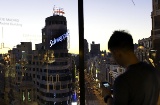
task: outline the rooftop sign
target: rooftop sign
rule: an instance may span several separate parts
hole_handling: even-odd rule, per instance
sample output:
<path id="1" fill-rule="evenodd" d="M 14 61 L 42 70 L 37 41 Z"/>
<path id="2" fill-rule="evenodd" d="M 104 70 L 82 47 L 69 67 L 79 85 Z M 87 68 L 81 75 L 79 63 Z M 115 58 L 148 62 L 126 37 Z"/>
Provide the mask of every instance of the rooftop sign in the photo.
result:
<path id="1" fill-rule="evenodd" d="M 62 8 L 58 8 L 54 6 L 53 11 L 53 15 L 61 15 L 65 14 L 64 9 Z"/>
<path id="2" fill-rule="evenodd" d="M 61 42 L 66 39 L 69 35 L 69 34 L 68 30 L 66 33 L 62 35 L 57 38 L 55 38 L 52 40 L 50 40 L 50 47 L 51 47 L 56 44 L 56 43 Z"/>

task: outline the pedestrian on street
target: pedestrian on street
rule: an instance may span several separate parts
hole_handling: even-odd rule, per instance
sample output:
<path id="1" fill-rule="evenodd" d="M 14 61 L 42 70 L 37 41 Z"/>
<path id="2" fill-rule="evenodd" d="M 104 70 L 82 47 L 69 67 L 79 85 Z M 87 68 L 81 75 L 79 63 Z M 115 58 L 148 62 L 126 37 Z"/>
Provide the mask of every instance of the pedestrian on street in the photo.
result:
<path id="1" fill-rule="evenodd" d="M 159 105 L 158 102 L 159 95 L 160 89 L 160 72 L 151 65 L 144 62 L 139 61 L 139 60 L 134 53 L 134 46 L 132 36 L 127 32 L 123 30 L 117 30 L 119 31 L 114 31 L 110 38 L 108 42 L 108 48 L 110 51 L 117 64 L 118 64 L 126 69 L 126 71 L 122 74 L 117 77 L 114 82 L 113 87 L 113 96 L 112 98 L 111 94 L 107 94 L 105 98 L 104 96 L 104 100 L 107 104 L 108 105 Z"/>

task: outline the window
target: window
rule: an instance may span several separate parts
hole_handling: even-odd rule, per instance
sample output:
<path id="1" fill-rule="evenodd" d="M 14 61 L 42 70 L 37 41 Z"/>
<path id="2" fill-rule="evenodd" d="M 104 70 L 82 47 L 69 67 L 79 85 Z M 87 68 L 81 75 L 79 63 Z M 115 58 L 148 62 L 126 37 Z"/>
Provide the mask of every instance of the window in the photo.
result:
<path id="1" fill-rule="evenodd" d="M 34 60 L 32 63 L 35 64 Z"/>
<path id="2" fill-rule="evenodd" d="M 33 78 L 35 78 L 35 74 L 33 74 Z"/>
<path id="3" fill-rule="evenodd" d="M 33 68 L 33 71 L 35 71 L 35 68 Z"/>
<path id="4" fill-rule="evenodd" d="M 44 73 L 45 72 L 48 70 L 44 69 Z"/>
<path id="5" fill-rule="evenodd" d="M 45 80 L 46 82 L 46 77 L 44 76 L 42 76 L 42 80 Z"/>
<path id="6" fill-rule="evenodd" d="M 37 68 L 37 72 L 39 72 L 39 68 Z"/>

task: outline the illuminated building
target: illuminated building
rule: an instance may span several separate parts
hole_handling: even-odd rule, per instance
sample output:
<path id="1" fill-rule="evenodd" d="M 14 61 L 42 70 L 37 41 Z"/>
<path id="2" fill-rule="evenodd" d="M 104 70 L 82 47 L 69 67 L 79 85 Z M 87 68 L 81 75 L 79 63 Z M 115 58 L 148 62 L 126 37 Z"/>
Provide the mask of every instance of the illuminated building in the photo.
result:
<path id="1" fill-rule="evenodd" d="M 45 26 L 42 30 L 42 43 L 36 45 L 36 48 L 40 56 L 36 56 L 38 57 L 36 58 L 40 60 L 33 63 L 39 62 L 37 67 L 33 68 L 35 69 L 35 78 L 33 77 L 34 82 L 36 87 L 36 93 L 37 101 L 39 105 L 45 105 L 43 104 L 50 105 L 71 105 L 72 99 L 72 74 L 71 70 L 72 62 L 70 57 L 68 53 L 69 41 L 69 32 L 67 29 L 67 24 L 66 17 L 62 15 L 64 14 L 63 10 L 59 9 L 58 10 L 54 10 L 53 16 L 47 17 L 45 21 Z"/>
<path id="2" fill-rule="evenodd" d="M 17 59 L 16 70 L 15 87 L 17 87 L 17 94 L 20 98 L 21 99 L 17 99 L 21 105 L 25 104 L 25 105 L 34 103 L 36 101 L 38 105 L 71 105 L 72 99 L 72 78 L 71 65 L 72 67 L 71 59 L 68 53 L 69 41 L 69 32 L 67 29 L 67 24 L 66 17 L 61 14 L 65 13 L 60 9 L 56 10 L 55 9 L 53 16 L 47 17 L 45 21 L 45 26 L 42 30 L 42 43 L 36 44 L 36 49 L 31 51 L 30 52 L 30 47 L 28 47 L 24 44 L 28 42 L 22 42 L 21 45 L 17 45 L 17 49 L 16 47 L 14 51 L 11 52 L 16 52 L 20 55 L 16 57 Z M 32 44 L 28 44 L 26 45 L 30 45 Z"/>
<path id="3" fill-rule="evenodd" d="M 35 97 L 33 97 L 34 89 L 34 85 L 32 79 L 32 78 L 29 74 L 28 76 L 27 66 L 28 62 L 27 59 L 27 55 L 32 52 L 32 43 L 30 42 L 21 42 L 21 44 L 17 45 L 15 49 L 14 47 L 10 52 L 11 61 L 10 66 L 10 76 L 12 77 L 11 82 L 11 86 L 10 93 L 12 93 L 13 94 L 8 96 L 10 96 L 10 100 L 13 105 L 21 104 L 22 105 L 28 105 L 32 103 L 35 99 Z"/>
<path id="4" fill-rule="evenodd" d="M 47 17 L 45 20 L 45 26 L 42 30 L 42 43 L 40 43 L 35 45 L 35 50 L 31 50 L 32 46 L 31 42 L 23 42 L 15 48 L 13 48 L 10 52 L 12 56 L 11 61 L 13 61 L 15 65 L 15 71 L 16 71 L 13 85 L 14 100 L 12 103 L 14 105 L 18 104 L 21 105 L 30 105 L 34 103 L 36 103 L 33 105 L 71 105 L 73 97 L 72 78 L 72 61 L 71 57 L 68 53 L 69 41 L 69 32 L 67 29 L 67 24 L 66 17 L 62 15 L 64 14 L 63 10 L 58 8 L 59 9 L 54 10 L 53 16 Z"/>
<path id="5" fill-rule="evenodd" d="M 138 40 L 138 47 L 135 47 L 134 51 L 135 51 L 136 56 L 138 57 L 140 61 L 143 61 L 148 62 L 149 56 L 149 51 L 150 51 L 152 47 L 152 43 L 151 39 L 152 41 L 151 37 L 147 38 L 144 38 L 140 40 Z"/>

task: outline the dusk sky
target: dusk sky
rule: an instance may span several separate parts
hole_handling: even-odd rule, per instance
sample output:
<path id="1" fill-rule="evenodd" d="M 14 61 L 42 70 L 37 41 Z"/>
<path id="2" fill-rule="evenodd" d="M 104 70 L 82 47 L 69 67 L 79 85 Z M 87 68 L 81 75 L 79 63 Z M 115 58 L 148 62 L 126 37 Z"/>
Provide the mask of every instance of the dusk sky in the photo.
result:
<path id="1" fill-rule="evenodd" d="M 79 44 L 78 21 L 78 0 L 1 0 L 0 5 L 0 43 L 4 42 L 6 48 L 7 47 L 12 48 L 21 42 L 26 42 L 31 41 L 34 48 L 36 44 L 41 43 L 41 30 L 45 25 L 45 18 L 53 15 L 53 9 L 54 5 L 57 7 L 63 8 L 65 12 L 64 16 L 66 16 L 67 20 L 67 27 L 70 32 L 70 45 L 69 52 L 79 54 Z M 94 41 L 100 44 L 101 50 L 107 50 L 107 46 L 108 40 L 114 30 L 120 30 L 118 29 L 126 30 L 133 35 L 134 43 L 137 43 L 139 39 L 148 38 L 151 34 L 152 23 L 151 22 L 152 0 L 133 0 L 134 2 L 133 4 L 132 0 L 84 0 L 84 38 L 88 40 L 89 46 Z M 5 50 L 0 49 L 0 52 L 3 52 Z M 8 19 L 15 19 L 11 21 Z M 2 35 L 2 29 L 3 31 L 3 38 Z"/>

